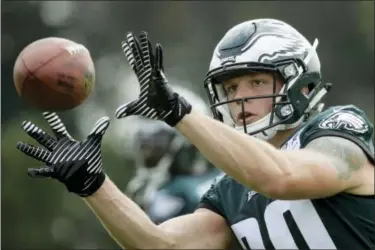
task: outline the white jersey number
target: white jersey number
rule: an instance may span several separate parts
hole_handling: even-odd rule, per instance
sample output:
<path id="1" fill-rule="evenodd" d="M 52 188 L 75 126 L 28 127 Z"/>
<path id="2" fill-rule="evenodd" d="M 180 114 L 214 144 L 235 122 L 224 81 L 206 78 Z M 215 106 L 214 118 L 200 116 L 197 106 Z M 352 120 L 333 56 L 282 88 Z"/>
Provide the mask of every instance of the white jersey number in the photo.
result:
<path id="1" fill-rule="evenodd" d="M 284 216 L 291 215 L 302 237 L 310 249 L 336 249 L 336 248 L 323 223 L 310 200 L 290 201 L 285 201 L 277 200 L 269 204 L 265 209 L 264 218 L 269 237 L 275 249 L 297 249 L 302 246 L 297 246 L 295 242 L 284 217 Z M 241 245 L 245 249 L 265 249 L 264 242 L 262 239 L 258 221 L 254 218 L 249 218 L 232 225 L 232 228 Z"/>

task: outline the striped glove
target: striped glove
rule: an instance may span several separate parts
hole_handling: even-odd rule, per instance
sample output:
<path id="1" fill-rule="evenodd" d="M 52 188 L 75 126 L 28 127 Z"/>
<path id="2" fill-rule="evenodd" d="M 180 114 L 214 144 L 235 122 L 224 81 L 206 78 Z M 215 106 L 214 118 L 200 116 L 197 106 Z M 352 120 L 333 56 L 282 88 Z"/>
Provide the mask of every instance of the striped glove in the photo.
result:
<path id="1" fill-rule="evenodd" d="M 161 45 L 157 42 L 154 55 L 150 40 L 146 32 L 141 32 L 139 42 L 132 33 L 127 33 L 125 40 L 121 44 L 126 57 L 131 67 L 137 76 L 140 86 L 140 93 L 137 100 L 121 105 L 116 111 L 116 118 L 123 118 L 132 115 L 140 115 L 152 119 L 165 121 L 169 125 L 173 127 L 187 114 L 191 112 L 191 106 L 186 100 L 171 89 L 163 72 L 163 53 Z"/>
<path id="2" fill-rule="evenodd" d="M 92 130 L 85 140 L 81 141 L 76 141 L 70 136 L 60 118 L 55 113 L 45 112 L 43 114 L 54 134 L 55 138 L 49 135 L 30 121 L 24 121 L 22 127 L 26 132 L 30 136 L 46 148 L 34 146 L 21 142 L 17 142 L 17 149 L 29 156 L 35 159 L 46 163 L 46 167 L 28 169 L 29 176 L 34 177 L 44 177 L 56 179 L 65 184 L 68 190 L 82 197 L 86 197 L 96 192 L 101 186 L 106 178 L 102 168 L 101 151 L 101 146 L 102 138 L 109 125 L 109 117 L 103 117 L 97 121 Z"/>

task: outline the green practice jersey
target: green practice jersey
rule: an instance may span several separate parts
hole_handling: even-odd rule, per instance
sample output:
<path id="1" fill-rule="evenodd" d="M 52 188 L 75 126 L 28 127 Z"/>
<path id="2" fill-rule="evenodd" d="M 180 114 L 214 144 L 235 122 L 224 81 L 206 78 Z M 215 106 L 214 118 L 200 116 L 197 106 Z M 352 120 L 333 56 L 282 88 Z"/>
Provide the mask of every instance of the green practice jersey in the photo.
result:
<path id="1" fill-rule="evenodd" d="M 374 195 L 365 196 L 340 193 L 330 197 L 321 199 L 291 200 L 274 200 L 241 185 L 229 176 L 224 176 L 202 197 L 200 207 L 207 208 L 222 215 L 226 219 L 237 239 L 240 246 L 244 249 L 374 249 L 374 238 L 375 202 Z M 304 124 L 284 143 L 282 149 L 289 150 L 304 148 L 311 140 L 324 136 L 336 136 L 348 139 L 360 146 L 374 164 L 373 126 L 361 110 L 352 105 L 347 106 L 338 106 L 327 109 Z"/>

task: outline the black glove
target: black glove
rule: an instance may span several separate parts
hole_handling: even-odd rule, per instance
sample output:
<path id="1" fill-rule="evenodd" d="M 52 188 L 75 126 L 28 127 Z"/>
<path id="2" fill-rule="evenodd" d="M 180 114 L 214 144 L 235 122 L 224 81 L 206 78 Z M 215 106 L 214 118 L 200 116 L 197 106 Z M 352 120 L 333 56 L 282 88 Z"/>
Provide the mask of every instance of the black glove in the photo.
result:
<path id="1" fill-rule="evenodd" d="M 191 112 L 191 106 L 186 100 L 171 89 L 163 72 L 163 55 L 162 46 L 158 43 L 156 44 L 155 53 L 154 53 L 146 32 L 141 32 L 139 42 L 132 33 L 127 33 L 125 40 L 122 43 L 122 48 L 129 63 L 137 76 L 140 86 L 140 93 L 138 99 L 129 103 L 121 105 L 116 111 L 116 117 L 121 118 L 133 115 L 140 115 L 152 119 L 165 121 L 169 125 L 173 127 L 187 114 Z"/>
<path id="2" fill-rule="evenodd" d="M 45 163 L 46 167 L 28 169 L 29 176 L 34 177 L 47 177 L 56 179 L 65 184 L 68 190 L 80 196 L 84 197 L 94 194 L 101 186 L 106 178 L 102 168 L 101 151 L 101 146 L 102 138 L 109 125 L 109 117 L 103 117 L 97 121 L 92 130 L 85 140 L 81 141 L 74 140 L 69 134 L 58 116 L 54 113 L 44 112 L 43 115 L 54 133 L 55 137 L 49 135 L 30 121 L 24 121 L 22 127 L 26 132 L 30 136 L 46 148 L 29 145 L 23 142 L 17 142 L 17 148 L 25 154 Z"/>

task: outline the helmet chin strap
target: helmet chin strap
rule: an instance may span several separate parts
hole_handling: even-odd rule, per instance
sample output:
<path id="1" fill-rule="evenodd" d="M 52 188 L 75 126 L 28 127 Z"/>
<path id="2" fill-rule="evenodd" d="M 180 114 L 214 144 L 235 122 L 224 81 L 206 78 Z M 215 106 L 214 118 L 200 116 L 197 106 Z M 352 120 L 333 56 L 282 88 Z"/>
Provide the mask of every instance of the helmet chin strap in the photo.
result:
<path id="1" fill-rule="evenodd" d="M 280 125 L 267 129 L 269 130 L 262 131 L 255 134 L 250 134 L 252 133 L 259 129 L 261 129 L 264 127 L 268 126 L 270 118 L 270 114 L 267 115 L 267 116 L 252 124 L 246 125 L 247 133 L 252 135 L 252 136 L 257 138 L 261 140 L 267 141 L 274 137 L 276 134 L 278 130 L 278 128 L 276 128 Z M 244 132 L 244 127 L 242 126 L 237 126 L 237 124 L 234 128 L 238 131 L 240 132 Z"/>
<path id="2" fill-rule="evenodd" d="M 261 140 L 267 141 L 273 138 L 277 133 L 279 131 L 290 129 L 294 128 L 298 126 L 304 121 L 305 117 L 306 116 L 303 116 L 296 122 L 292 124 L 279 124 L 268 129 L 262 131 L 255 134 L 251 134 L 254 132 L 270 125 L 271 111 L 269 114 L 257 121 L 251 124 L 246 125 L 246 127 L 247 133 Z M 242 126 L 237 126 L 237 125 L 233 127 L 238 131 L 244 131 L 244 127 Z M 274 114 L 273 123 L 273 124 L 277 123 L 281 120 L 275 115 Z"/>

